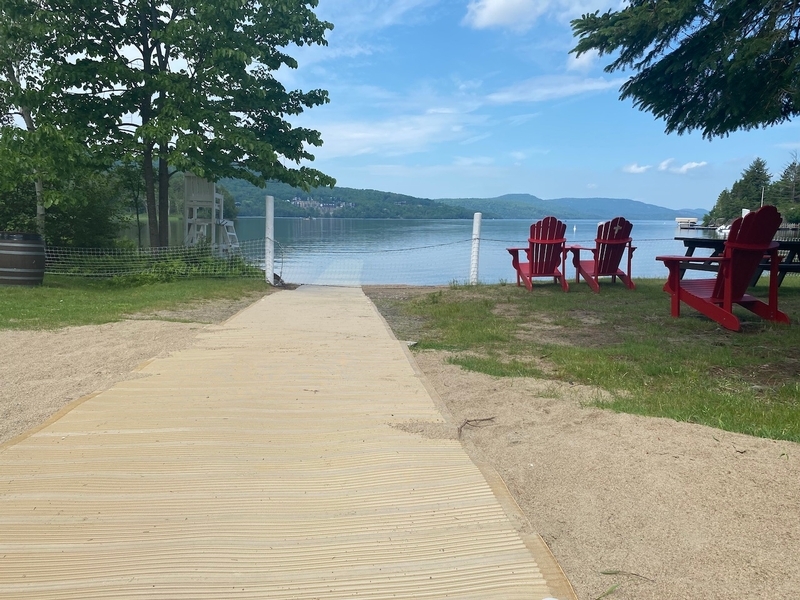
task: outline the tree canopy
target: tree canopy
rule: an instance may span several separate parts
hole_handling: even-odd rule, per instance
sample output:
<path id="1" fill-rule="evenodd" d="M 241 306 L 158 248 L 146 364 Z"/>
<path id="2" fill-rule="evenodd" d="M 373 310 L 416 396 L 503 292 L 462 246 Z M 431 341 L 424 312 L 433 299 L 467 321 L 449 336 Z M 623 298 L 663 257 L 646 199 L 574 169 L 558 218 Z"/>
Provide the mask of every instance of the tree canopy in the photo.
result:
<path id="1" fill-rule="evenodd" d="M 616 58 L 605 68 L 607 72 L 630 69 L 636 72 L 621 86 L 621 99 L 630 98 L 635 106 L 665 120 L 667 132 L 701 131 L 706 138 L 726 135 L 734 131 L 772 125 L 788 120 L 800 112 L 800 3 L 772 0 L 630 0 L 623 9 L 602 14 L 597 11 L 572 21 L 573 32 L 580 39 L 572 52 L 578 55 L 594 50 L 601 55 L 616 54 Z"/>
<path id="2" fill-rule="evenodd" d="M 787 164 L 779 178 L 773 181 L 765 161 L 757 157 L 742 173 L 740 178 L 732 184 L 731 188 L 721 192 L 714 206 L 704 219 L 704 225 L 729 222 L 742 214 L 742 209 L 757 210 L 762 203 L 775 205 L 780 211 L 784 222 L 800 223 L 800 165 L 796 155 L 792 155 L 791 161 Z"/>
<path id="3" fill-rule="evenodd" d="M 287 47 L 326 43 L 324 35 L 333 25 L 318 19 L 313 12 L 318 0 L 263 0 L 255 4 L 238 0 L 200 0 L 189 3 L 176 0 L 2 0 L 3 14 L 16 18 L 15 27 L 6 27 L 7 46 L 28 48 L 26 69 L 35 75 L 27 87 L 16 86 L 17 97 L 26 99 L 34 114 L 45 115 L 47 122 L 77 138 L 106 166 L 121 161 L 136 161 L 142 166 L 151 245 L 168 245 L 169 181 L 172 172 L 189 171 L 207 179 L 242 178 L 262 187 L 269 178 L 306 188 L 335 184 L 333 179 L 303 164 L 314 159 L 307 147 L 322 145 L 319 132 L 290 124 L 288 119 L 329 100 L 324 90 L 288 91 L 274 75 L 282 68 L 297 68 L 297 62 L 284 51 Z"/>

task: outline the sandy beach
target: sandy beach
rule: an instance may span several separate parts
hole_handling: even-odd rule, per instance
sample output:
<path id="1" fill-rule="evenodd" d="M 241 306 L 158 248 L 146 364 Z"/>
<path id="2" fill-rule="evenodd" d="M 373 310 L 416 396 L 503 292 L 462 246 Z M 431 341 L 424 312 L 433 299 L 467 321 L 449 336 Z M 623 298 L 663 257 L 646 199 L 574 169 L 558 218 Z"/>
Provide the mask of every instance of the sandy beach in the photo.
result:
<path id="1" fill-rule="evenodd" d="M 451 434 L 459 438 L 475 461 L 487 462 L 501 475 L 534 530 L 543 536 L 582 600 L 593 600 L 602 596 L 619 599 L 660 599 L 797 598 L 800 587 L 800 522 L 800 444 L 759 439 L 692 424 L 615 413 L 585 406 L 603 391 L 551 380 L 496 378 L 468 372 L 448 363 L 444 352 L 414 352 L 414 357 L 432 394 L 440 399 L 449 418 Z M 239 302 L 217 301 L 187 311 L 144 315 L 117 323 L 42 331 L 0 331 L 0 445 L 33 430 L 76 399 L 104 390 L 123 379 L 140 376 L 134 369 L 145 361 L 191 346 L 199 332 L 230 317 L 252 301 L 252 297 Z M 369 295 L 410 293 L 392 288 L 370 288 Z"/>

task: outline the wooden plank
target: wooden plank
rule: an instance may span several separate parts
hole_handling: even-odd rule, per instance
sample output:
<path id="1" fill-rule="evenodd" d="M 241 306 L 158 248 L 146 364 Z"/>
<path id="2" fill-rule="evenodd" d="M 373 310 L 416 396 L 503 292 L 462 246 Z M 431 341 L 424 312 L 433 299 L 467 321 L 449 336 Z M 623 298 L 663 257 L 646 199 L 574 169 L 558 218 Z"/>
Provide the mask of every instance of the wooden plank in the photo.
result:
<path id="1" fill-rule="evenodd" d="M 142 371 L 149 377 L 125 381 L 83 402 L 51 424 L 0 451 L 0 597 L 5 599 L 184 598 L 526 598 L 574 598 L 571 588 L 545 546 L 521 538 L 497 496 L 503 486 L 491 485 L 455 439 L 431 439 L 397 429 L 405 421 L 445 422 L 398 340 L 393 339 L 370 302 L 358 288 L 302 288 L 269 295 L 224 325 L 201 335 L 196 347 L 148 364 Z"/>

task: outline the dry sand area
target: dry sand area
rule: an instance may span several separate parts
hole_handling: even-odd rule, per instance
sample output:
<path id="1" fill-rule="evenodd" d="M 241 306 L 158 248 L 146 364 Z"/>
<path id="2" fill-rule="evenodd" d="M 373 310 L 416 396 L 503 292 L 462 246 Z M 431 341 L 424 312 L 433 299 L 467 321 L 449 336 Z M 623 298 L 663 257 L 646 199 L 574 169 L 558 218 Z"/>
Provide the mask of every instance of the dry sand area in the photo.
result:
<path id="1" fill-rule="evenodd" d="M 797 599 L 800 593 L 800 444 L 759 439 L 696 425 L 615 413 L 585 406 L 601 391 L 566 383 L 532 379 L 500 379 L 465 371 L 448 363 L 445 352 L 418 352 L 413 354 L 433 393 L 441 398 L 456 432 L 460 426 L 462 442 L 474 460 L 489 463 L 500 474 L 533 527 L 549 545 L 582 600 L 609 599 Z M 138 376 L 134 369 L 143 362 L 192 345 L 199 331 L 239 311 L 247 302 L 215 302 L 180 313 L 146 315 L 114 324 L 68 328 L 56 331 L 0 331 L 0 445 L 35 428 L 77 398 L 106 389 L 117 381 Z M 370 297 L 411 293 L 393 288 L 369 288 Z"/>

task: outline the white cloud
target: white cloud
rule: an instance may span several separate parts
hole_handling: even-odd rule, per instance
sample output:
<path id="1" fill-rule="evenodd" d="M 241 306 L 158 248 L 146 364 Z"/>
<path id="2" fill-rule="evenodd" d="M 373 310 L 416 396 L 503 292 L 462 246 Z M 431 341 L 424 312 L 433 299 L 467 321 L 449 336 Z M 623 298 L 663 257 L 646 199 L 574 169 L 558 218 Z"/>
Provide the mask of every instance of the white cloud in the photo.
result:
<path id="1" fill-rule="evenodd" d="M 537 155 L 541 156 L 550 154 L 551 149 L 538 146 L 530 146 L 514 151 L 512 151 L 508 154 L 515 160 L 520 160 L 528 158 Z"/>
<path id="2" fill-rule="evenodd" d="M 429 18 L 429 11 L 423 10 L 439 1 L 437 0 L 323 0 L 315 12 L 320 19 L 334 24 L 334 30 L 326 32 L 327 46 L 310 45 L 298 46 L 292 45 L 290 53 L 298 62 L 303 70 L 311 66 L 330 62 L 340 58 L 352 58 L 362 55 L 366 56 L 393 51 L 386 39 L 380 32 L 397 25 L 412 24 Z M 281 81 L 293 76 L 281 73 Z"/>
<path id="3" fill-rule="evenodd" d="M 473 144 L 488 138 L 493 134 L 490 133 L 486 133 L 482 134 L 479 134 L 464 140 L 459 143 L 462 145 L 468 145 Z"/>
<path id="4" fill-rule="evenodd" d="M 488 166 L 494 164 L 494 159 L 490 157 L 456 157 L 452 164 L 459 167 L 484 166 Z"/>
<path id="5" fill-rule="evenodd" d="M 664 171 L 668 169 L 674 160 L 673 158 L 670 158 L 663 161 L 659 164 L 658 169 L 660 171 Z"/>
<path id="6" fill-rule="evenodd" d="M 636 163 L 632 163 L 634 164 L 627 165 L 622 168 L 623 172 L 627 173 L 636 174 L 640 174 L 645 172 L 652 168 L 651 165 L 640 166 Z"/>
<path id="7" fill-rule="evenodd" d="M 468 4 L 464 23 L 476 29 L 480 29 L 496 27 L 509 28 L 514 30 L 523 31 L 531 27 L 536 20 L 548 10 L 553 3 L 552 0 L 474 0 Z"/>
<path id="8" fill-rule="evenodd" d="M 514 115 L 508 118 L 510 125 L 514 127 L 520 126 L 541 115 L 541 113 L 538 112 L 534 113 L 528 113 L 524 114 Z"/>
<path id="9" fill-rule="evenodd" d="M 566 22 L 585 13 L 597 10 L 604 10 L 614 3 L 607 0 L 472 0 L 467 7 L 467 12 L 462 23 L 477 29 L 492 28 L 506 28 L 516 31 L 525 31 L 531 28 L 538 19 L 545 15 L 552 15 L 560 21 Z"/>
<path id="10" fill-rule="evenodd" d="M 585 186 L 589 189 L 596 189 L 598 188 L 598 184 L 594 183 L 590 183 Z"/>
<path id="11" fill-rule="evenodd" d="M 338 120 L 326 124 L 316 123 L 314 127 L 321 132 L 324 143 L 321 148 L 311 148 L 312 152 L 318 158 L 350 157 L 368 154 L 376 154 L 397 156 L 422 151 L 437 143 L 458 140 L 468 136 L 464 129 L 465 121 L 472 122 L 477 120 L 467 115 L 453 111 L 438 110 L 414 115 L 405 115 L 379 121 L 359 120 Z"/>
<path id="12" fill-rule="evenodd" d="M 334 31 L 338 30 L 348 33 L 363 31 L 372 31 L 407 22 L 421 17 L 422 11 L 417 11 L 437 2 L 434 0 L 338 0 L 334 2 L 322 0 L 316 13 L 321 19 L 333 22 L 335 26 Z"/>
<path id="13" fill-rule="evenodd" d="M 489 95 L 487 98 L 490 102 L 498 104 L 508 104 L 518 102 L 538 102 L 557 99 L 610 89 L 617 88 L 623 83 L 624 79 L 607 80 L 602 78 L 583 78 L 575 76 L 565 76 L 555 75 L 534 78 L 524 81 Z"/>
<path id="14" fill-rule="evenodd" d="M 418 12 L 417 9 L 423 9 L 435 3 L 438 0 L 380 0 L 366 3 L 362 0 L 354 3 L 358 10 L 361 10 L 363 16 L 363 9 L 365 5 L 372 8 L 373 17 L 369 20 L 375 25 L 384 28 L 422 18 L 422 12 Z"/>
<path id="15" fill-rule="evenodd" d="M 483 84 L 482 80 L 476 79 L 463 81 L 455 78 L 454 82 L 458 91 L 461 92 L 470 92 L 479 89 Z"/>
<path id="16" fill-rule="evenodd" d="M 706 160 L 701 162 L 692 162 L 686 163 L 680 167 L 669 169 L 673 172 L 681 174 L 685 174 L 692 170 L 703 167 L 707 165 Z"/>
<path id="17" fill-rule="evenodd" d="M 689 171 L 706 166 L 708 164 L 706 161 L 698 162 L 689 162 L 679 166 L 671 166 L 675 158 L 670 158 L 661 162 L 658 167 L 658 171 L 667 171 L 678 174 L 687 174 Z"/>
<path id="18" fill-rule="evenodd" d="M 591 50 L 578 57 L 574 54 L 569 54 L 566 67 L 568 71 L 588 72 L 592 68 L 599 56 L 598 52 L 595 50 Z"/>

